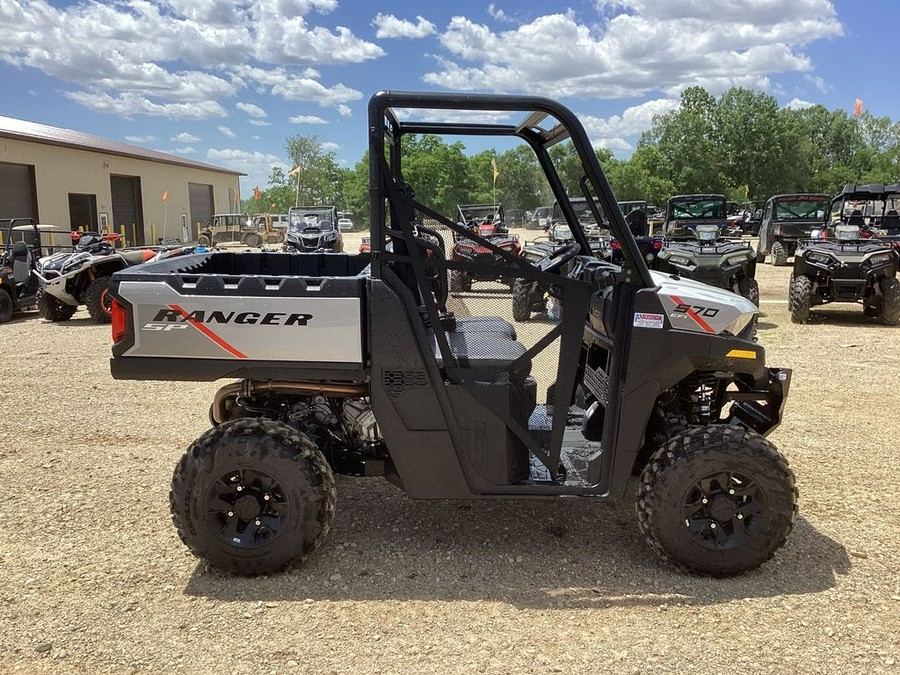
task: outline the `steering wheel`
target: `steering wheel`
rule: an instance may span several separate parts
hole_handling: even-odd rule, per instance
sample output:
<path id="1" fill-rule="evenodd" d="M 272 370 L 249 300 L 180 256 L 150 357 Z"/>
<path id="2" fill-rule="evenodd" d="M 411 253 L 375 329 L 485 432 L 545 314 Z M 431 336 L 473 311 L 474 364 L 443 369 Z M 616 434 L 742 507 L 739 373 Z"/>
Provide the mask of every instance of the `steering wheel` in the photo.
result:
<path id="1" fill-rule="evenodd" d="M 581 245 L 576 241 L 572 241 L 559 251 L 548 257 L 540 261 L 537 266 L 542 272 L 554 272 L 581 253 Z"/>

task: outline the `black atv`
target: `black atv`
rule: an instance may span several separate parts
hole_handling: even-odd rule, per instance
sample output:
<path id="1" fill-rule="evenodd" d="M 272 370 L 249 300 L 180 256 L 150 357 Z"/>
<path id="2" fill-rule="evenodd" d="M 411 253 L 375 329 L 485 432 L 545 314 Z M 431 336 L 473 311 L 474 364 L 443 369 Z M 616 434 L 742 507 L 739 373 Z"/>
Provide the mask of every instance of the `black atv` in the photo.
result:
<path id="1" fill-rule="evenodd" d="M 471 292 L 473 282 L 498 282 L 511 287 L 514 280 L 501 275 L 500 269 L 503 265 L 504 259 L 484 243 L 489 242 L 495 247 L 513 255 L 518 255 L 521 248 L 518 237 L 510 234 L 504 222 L 504 214 L 502 204 L 490 204 L 458 205 L 458 217 L 457 224 L 465 230 L 465 234 L 454 233 L 454 245 L 452 249 L 452 261 L 469 264 L 451 269 L 449 275 L 449 288 L 451 292 Z"/>
<path id="2" fill-rule="evenodd" d="M 283 244 L 283 250 L 287 252 L 301 252 L 338 253 L 343 252 L 343 237 L 338 225 L 337 210 L 335 206 L 297 206 L 289 208 L 289 221 Z"/>
<path id="3" fill-rule="evenodd" d="M 656 270 L 676 275 L 735 292 L 757 305 L 759 301 L 759 286 L 755 279 L 756 255 L 748 242 L 720 239 L 720 225 L 703 223 L 680 231 L 692 233 L 692 238 L 668 238 L 665 247 L 656 255 Z"/>
<path id="4" fill-rule="evenodd" d="M 4 234 L 5 244 L 0 256 L 0 324 L 9 321 L 14 313 L 35 307 L 37 302 L 37 292 L 41 284 L 36 276 L 37 262 L 42 254 L 41 250 L 40 231 L 32 218 L 18 218 L 9 220 Z"/>
<path id="5" fill-rule="evenodd" d="M 861 213 L 852 213 L 847 221 L 837 220 L 816 233 L 816 238 L 799 241 L 797 246 L 789 290 L 789 305 L 792 323 L 808 323 L 811 318 L 811 307 L 834 302 L 861 303 L 866 316 L 876 318 L 884 325 L 897 325 L 900 321 L 900 280 L 896 279 L 900 257 L 890 242 L 873 237 L 861 238 L 861 228 L 856 222 L 862 218 Z"/>
<path id="6" fill-rule="evenodd" d="M 827 222 L 831 199 L 828 194 L 778 194 L 770 198 L 765 206 L 759 231 L 759 240 L 757 252 L 757 262 L 763 262 L 768 255 L 773 266 L 787 266 L 789 257 L 793 256 L 800 240 L 810 238 L 813 231 L 821 230 Z"/>

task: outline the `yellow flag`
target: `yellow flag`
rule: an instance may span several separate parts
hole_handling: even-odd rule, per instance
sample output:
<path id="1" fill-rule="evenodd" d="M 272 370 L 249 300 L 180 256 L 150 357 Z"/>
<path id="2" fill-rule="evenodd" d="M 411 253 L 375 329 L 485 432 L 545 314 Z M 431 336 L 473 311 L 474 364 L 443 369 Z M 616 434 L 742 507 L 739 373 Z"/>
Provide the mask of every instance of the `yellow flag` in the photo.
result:
<path id="1" fill-rule="evenodd" d="M 493 156 L 491 162 L 493 176 L 493 180 L 495 187 L 496 185 L 497 179 L 499 175 L 499 171 L 495 156 L 494 158 Z"/>
<path id="2" fill-rule="evenodd" d="M 298 165 L 290 171 L 289 170 L 288 175 L 296 175 L 300 173 L 301 169 L 302 168 Z"/>

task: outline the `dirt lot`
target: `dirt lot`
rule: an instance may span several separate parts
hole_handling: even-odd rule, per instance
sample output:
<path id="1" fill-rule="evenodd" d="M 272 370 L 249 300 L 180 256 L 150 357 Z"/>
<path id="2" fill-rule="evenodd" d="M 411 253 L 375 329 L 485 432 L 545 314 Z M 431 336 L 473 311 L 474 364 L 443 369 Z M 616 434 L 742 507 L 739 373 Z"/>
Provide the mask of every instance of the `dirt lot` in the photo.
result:
<path id="1" fill-rule="evenodd" d="M 166 496 L 172 469 L 187 444 L 207 427 L 206 411 L 217 384 L 116 382 L 108 375 L 109 327 L 94 325 L 82 309 L 67 323 L 47 324 L 32 315 L 0 327 L 0 474 L 3 484 L 0 515 L 0 672 L 383 673 L 561 672 L 664 673 L 772 672 L 857 673 L 900 672 L 900 465 L 896 443 L 899 433 L 900 330 L 875 325 L 856 308 L 824 310 L 825 322 L 799 327 L 790 323 L 785 302 L 789 269 L 762 266 L 762 341 L 771 363 L 795 369 L 784 424 L 771 435 L 798 473 L 801 513 L 786 547 L 768 565 L 737 579 L 715 580 L 687 576 L 656 560 L 639 535 L 632 503 L 612 507 L 587 501 L 531 502 L 415 502 L 379 479 L 338 478 L 338 514 L 329 541 L 300 571 L 268 578 L 240 579 L 208 571 L 181 546 L 170 523 Z"/>

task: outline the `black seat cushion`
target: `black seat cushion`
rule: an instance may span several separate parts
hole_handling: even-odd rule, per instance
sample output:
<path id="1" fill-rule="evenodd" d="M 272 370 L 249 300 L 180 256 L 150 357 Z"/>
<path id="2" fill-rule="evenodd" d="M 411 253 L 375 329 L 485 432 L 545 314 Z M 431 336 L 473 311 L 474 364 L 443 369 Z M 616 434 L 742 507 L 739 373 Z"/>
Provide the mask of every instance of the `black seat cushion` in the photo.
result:
<path id="1" fill-rule="evenodd" d="M 455 317 L 455 332 L 460 333 L 498 333 L 512 340 L 517 340 L 517 335 L 515 329 L 509 322 L 499 317 L 489 317 L 470 316 L 466 317 Z"/>
<path id="2" fill-rule="evenodd" d="M 491 332 L 474 332 L 447 331 L 446 336 L 450 350 L 460 367 L 492 372 L 508 370 L 513 363 L 527 351 L 523 345 L 501 333 Z M 438 365 L 444 367 L 443 359 L 434 332 L 429 328 L 427 334 Z M 524 371 L 523 376 L 528 374 Z"/>
<path id="3" fill-rule="evenodd" d="M 900 216 L 896 210 L 890 210 L 885 213 L 882 224 L 885 229 L 900 229 Z"/>

